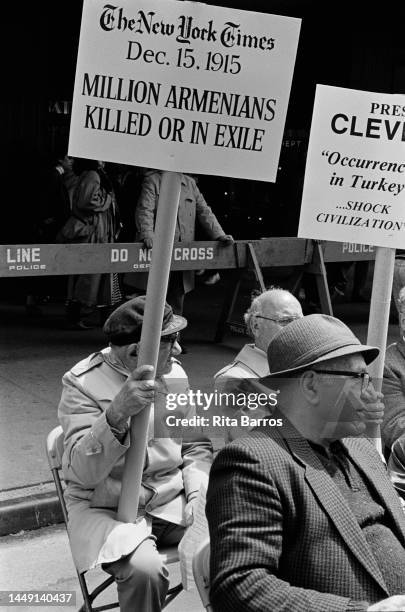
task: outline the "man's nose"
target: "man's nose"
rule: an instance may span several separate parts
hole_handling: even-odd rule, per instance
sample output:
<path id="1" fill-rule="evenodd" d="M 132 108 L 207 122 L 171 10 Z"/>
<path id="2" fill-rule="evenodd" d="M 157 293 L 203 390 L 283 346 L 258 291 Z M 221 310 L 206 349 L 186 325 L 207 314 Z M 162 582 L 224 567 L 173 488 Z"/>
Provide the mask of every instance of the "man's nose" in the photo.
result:
<path id="1" fill-rule="evenodd" d="M 176 341 L 175 341 L 172 346 L 171 353 L 174 356 L 181 354 L 182 350 L 180 344 Z"/>

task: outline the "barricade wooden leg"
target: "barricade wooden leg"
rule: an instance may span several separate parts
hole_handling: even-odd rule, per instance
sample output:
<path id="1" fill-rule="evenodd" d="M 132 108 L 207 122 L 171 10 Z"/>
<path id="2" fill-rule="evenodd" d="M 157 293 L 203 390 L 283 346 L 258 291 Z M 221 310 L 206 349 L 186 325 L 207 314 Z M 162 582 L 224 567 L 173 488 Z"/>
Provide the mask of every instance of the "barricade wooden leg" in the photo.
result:
<path id="1" fill-rule="evenodd" d="M 294 272 L 289 280 L 290 282 L 290 292 L 298 298 L 302 282 L 304 269 Z"/>
<path id="2" fill-rule="evenodd" d="M 232 274 L 228 285 L 226 289 L 225 297 L 215 333 L 214 342 L 217 343 L 221 342 L 224 336 L 227 323 L 232 315 L 237 297 L 240 289 L 242 273 L 241 270 L 237 269 Z"/>
<path id="3" fill-rule="evenodd" d="M 264 292 L 266 289 L 261 269 L 259 265 L 256 253 L 254 247 L 252 243 L 248 243 L 247 248 L 248 246 L 248 251 L 252 260 L 253 266 L 253 270 L 257 281 L 259 285 L 262 292 Z"/>

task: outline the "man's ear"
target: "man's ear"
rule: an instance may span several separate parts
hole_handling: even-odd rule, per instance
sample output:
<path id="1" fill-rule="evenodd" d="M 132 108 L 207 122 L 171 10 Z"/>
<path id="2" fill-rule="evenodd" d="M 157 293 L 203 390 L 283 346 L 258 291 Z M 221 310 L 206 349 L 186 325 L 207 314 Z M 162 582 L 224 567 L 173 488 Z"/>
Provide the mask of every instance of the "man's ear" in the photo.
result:
<path id="1" fill-rule="evenodd" d="M 259 324 L 257 318 L 254 316 L 253 316 L 250 322 L 250 324 L 251 332 L 254 338 L 257 338 L 259 334 Z"/>
<path id="2" fill-rule="evenodd" d="M 311 370 L 308 370 L 303 373 L 300 378 L 300 387 L 301 391 L 306 399 L 309 403 L 315 405 L 319 403 L 319 393 L 318 378 L 315 372 Z"/>

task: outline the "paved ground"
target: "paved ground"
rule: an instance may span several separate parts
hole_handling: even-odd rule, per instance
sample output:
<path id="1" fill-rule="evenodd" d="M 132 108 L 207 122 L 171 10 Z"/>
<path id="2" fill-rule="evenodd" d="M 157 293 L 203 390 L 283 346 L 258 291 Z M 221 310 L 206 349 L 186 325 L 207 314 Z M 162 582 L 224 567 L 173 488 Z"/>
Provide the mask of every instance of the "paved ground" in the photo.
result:
<path id="1" fill-rule="evenodd" d="M 76 591 L 76 607 L 64 607 L 59 609 L 67 612 L 79 609 L 82 601 L 80 589 L 71 558 L 65 529 L 62 525 L 58 525 L 11 536 L 0 538 L 0 589 L 5 590 Z M 198 594 L 195 588 L 189 591 L 184 591 L 165 608 L 169 612 L 202 612 L 203 608 Z M 0 605 L 0 611 L 5 612 L 27 611 L 48 612 L 57 608 L 52 608 L 39 606 L 15 607 Z M 93 589 L 108 576 L 100 569 L 90 571 L 87 575 L 89 588 Z M 98 606 L 117 601 L 115 586 L 111 586 L 96 600 Z M 180 582 L 179 564 L 169 565 L 170 573 L 170 582 L 172 586 Z"/>

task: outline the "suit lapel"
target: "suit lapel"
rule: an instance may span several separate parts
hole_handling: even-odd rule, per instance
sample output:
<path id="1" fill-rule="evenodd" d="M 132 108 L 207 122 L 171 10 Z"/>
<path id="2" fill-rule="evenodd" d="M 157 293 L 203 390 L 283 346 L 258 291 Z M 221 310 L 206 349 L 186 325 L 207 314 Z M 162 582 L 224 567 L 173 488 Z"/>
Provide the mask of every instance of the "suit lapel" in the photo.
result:
<path id="1" fill-rule="evenodd" d="M 387 510 L 393 521 L 396 528 L 396 535 L 405 547 L 405 516 L 398 496 L 386 473 L 384 465 L 375 457 L 368 453 L 368 449 L 364 446 L 367 442 L 361 439 L 348 439 L 343 441 L 349 455 L 372 485 L 381 502 Z"/>
<path id="2" fill-rule="evenodd" d="M 384 580 L 375 559 L 359 526 L 345 499 L 306 440 L 296 433 L 285 438 L 292 454 L 305 468 L 305 479 L 319 502 L 335 526 L 338 532 L 348 547 L 365 569 L 388 594 Z M 285 437 L 285 429 L 282 436 Z"/>

